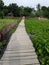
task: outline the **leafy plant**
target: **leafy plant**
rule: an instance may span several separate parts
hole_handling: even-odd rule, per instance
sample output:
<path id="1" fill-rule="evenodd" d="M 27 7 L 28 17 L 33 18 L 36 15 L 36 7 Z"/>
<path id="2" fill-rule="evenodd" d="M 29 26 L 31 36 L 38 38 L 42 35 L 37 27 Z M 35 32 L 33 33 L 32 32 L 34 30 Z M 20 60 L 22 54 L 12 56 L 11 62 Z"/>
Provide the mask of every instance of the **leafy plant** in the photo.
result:
<path id="1" fill-rule="evenodd" d="M 36 54 L 37 52 L 38 58 L 39 60 L 41 65 L 49 65 L 49 20 L 39 20 L 35 18 L 28 18 L 30 19 L 26 19 L 25 24 L 27 33 L 31 34 L 33 36 L 34 35 L 34 37 L 31 38 L 32 41 L 35 48 Z"/>

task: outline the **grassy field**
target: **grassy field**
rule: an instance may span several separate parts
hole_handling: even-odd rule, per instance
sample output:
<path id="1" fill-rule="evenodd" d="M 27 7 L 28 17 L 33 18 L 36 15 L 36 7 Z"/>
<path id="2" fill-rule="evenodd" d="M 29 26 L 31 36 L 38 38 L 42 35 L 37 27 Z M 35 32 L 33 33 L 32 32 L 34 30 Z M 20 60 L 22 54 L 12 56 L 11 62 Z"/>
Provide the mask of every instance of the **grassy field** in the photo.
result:
<path id="1" fill-rule="evenodd" d="M 35 48 L 36 54 L 37 52 L 38 58 L 39 60 L 41 65 L 49 65 L 49 20 L 40 20 L 33 18 L 35 19 L 29 18 L 31 19 L 26 19 L 25 24 L 27 33 L 28 33 L 32 41 Z"/>
<path id="2" fill-rule="evenodd" d="M 13 19 L 9 18 L 11 19 L 7 18 L 9 19 L 0 19 L 0 33 L 2 29 L 10 23 L 13 22 L 18 22 L 18 24 L 8 31 L 5 35 L 5 39 L 1 41 L 0 42 L 0 60 L 2 56 L 3 55 L 6 48 L 10 39 L 10 37 L 12 34 L 12 32 L 13 34 L 16 29 L 18 25 L 21 20 L 21 18 L 17 18 Z"/>
<path id="3" fill-rule="evenodd" d="M 12 19 L 7 18 L 9 19 L 0 19 L 0 30 L 7 25 L 12 22 L 16 22 L 18 20 L 19 23 L 20 18 Z"/>

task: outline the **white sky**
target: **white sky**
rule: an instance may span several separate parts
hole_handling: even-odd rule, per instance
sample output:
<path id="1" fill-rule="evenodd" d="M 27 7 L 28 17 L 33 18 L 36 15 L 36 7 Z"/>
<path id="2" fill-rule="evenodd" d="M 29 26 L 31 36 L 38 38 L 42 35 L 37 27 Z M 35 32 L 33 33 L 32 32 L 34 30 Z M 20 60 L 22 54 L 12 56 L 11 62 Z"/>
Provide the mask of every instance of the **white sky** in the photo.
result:
<path id="1" fill-rule="evenodd" d="M 5 5 L 9 5 L 11 3 L 17 3 L 18 6 L 27 6 L 35 8 L 39 2 L 41 5 L 42 6 L 49 6 L 49 0 L 3 0 L 5 4 Z"/>

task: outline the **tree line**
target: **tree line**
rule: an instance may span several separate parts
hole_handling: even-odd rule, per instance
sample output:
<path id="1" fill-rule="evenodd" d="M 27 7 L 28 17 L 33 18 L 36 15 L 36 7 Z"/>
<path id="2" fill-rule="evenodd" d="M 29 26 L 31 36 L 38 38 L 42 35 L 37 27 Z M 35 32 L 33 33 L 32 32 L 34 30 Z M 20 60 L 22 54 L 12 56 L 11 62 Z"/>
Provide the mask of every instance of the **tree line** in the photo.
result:
<path id="1" fill-rule="evenodd" d="M 5 6 L 3 1 L 1 0 L 0 1 L 0 18 L 4 18 L 6 16 L 10 16 L 19 17 L 23 16 L 30 17 L 44 17 L 49 18 L 49 7 L 43 6 L 41 7 L 39 3 L 37 6 L 37 10 L 36 10 L 33 8 L 20 6 L 20 7 L 15 3 L 9 4 L 9 6 Z"/>

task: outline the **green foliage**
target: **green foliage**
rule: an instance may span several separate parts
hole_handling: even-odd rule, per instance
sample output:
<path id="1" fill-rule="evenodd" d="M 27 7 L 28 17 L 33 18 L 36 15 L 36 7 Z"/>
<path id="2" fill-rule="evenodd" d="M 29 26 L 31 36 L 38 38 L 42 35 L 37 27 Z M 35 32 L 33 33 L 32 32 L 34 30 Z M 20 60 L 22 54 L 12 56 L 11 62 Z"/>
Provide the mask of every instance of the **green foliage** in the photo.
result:
<path id="1" fill-rule="evenodd" d="M 0 19 L 0 30 L 7 25 L 12 22 L 16 22 L 16 19 L 11 19 L 7 18 L 9 19 Z"/>
<path id="2" fill-rule="evenodd" d="M 2 48 L 2 43 L 0 41 L 0 48 Z"/>
<path id="3" fill-rule="evenodd" d="M 49 7 L 43 6 L 41 7 L 39 3 L 37 6 L 37 10 L 33 9 L 35 8 L 25 7 L 22 6 L 20 7 L 15 3 L 9 4 L 9 6 L 5 6 L 3 1 L 1 0 L 0 1 L 0 18 L 4 18 L 4 16 L 11 16 L 18 17 L 22 16 L 31 17 L 44 17 L 49 18 Z"/>
<path id="4" fill-rule="evenodd" d="M 41 5 L 39 3 L 37 6 L 37 10 L 40 11 L 41 7 Z"/>
<path id="5" fill-rule="evenodd" d="M 9 6 L 4 6 L 4 4 L 2 0 L 0 0 L 0 12 L 1 10 L 0 14 L 0 18 L 3 18 L 3 14 L 5 16 L 12 16 L 17 17 L 25 15 L 26 16 L 32 16 L 32 12 L 31 14 L 32 11 L 32 8 L 26 7 L 22 7 L 24 6 L 18 7 L 19 6 L 15 3 L 9 4 Z"/>
<path id="6" fill-rule="evenodd" d="M 25 7 L 24 10 L 24 15 L 26 16 L 30 16 L 30 15 L 32 11 L 32 9 L 28 7 Z"/>
<path id="7" fill-rule="evenodd" d="M 2 0 L 0 0 L 0 11 L 2 11 L 4 4 Z"/>
<path id="8" fill-rule="evenodd" d="M 20 11 L 17 5 L 18 4 L 13 3 L 8 6 L 9 8 L 9 12 L 13 14 L 13 16 L 19 16 L 19 11 Z"/>
<path id="9" fill-rule="evenodd" d="M 8 12 L 8 10 L 9 10 L 7 6 L 4 6 L 3 10 L 4 14 L 4 16 L 7 16 Z"/>
<path id="10" fill-rule="evenodd" d="M 4 15 L 3 11 L 0 11 L 0 18 L 4 19 L 2 18 L 4 18 Z"/>
<path id="11" fill-rule="evenodd" d="M 41 9 L 43 12 L 43 16 L 49 18 L 49 6 L 48 8 L 45 6 L 44 5 Z"/>
<path id="12" fill-rule="evenodd" d="M 26 19 L 25 26 L 26 26 L 26 30 L 29 34 L 31 34 L 33 37 L 31 37 L 31 39 L 35 48 L 35 50 L 38 56 L 38 59 L 39 59 L 41 65 L 49 65 L 49 20 L 28 19 L 28 20 Z M 33 35 L 34 35 L 34 36 Z"/>
<path id="13" fill-rule="evenodd" d="M 4 17 L 3 8 L 4 4 L 2 0 L 0 0 L 0 18 L 3 18 Z"/>

